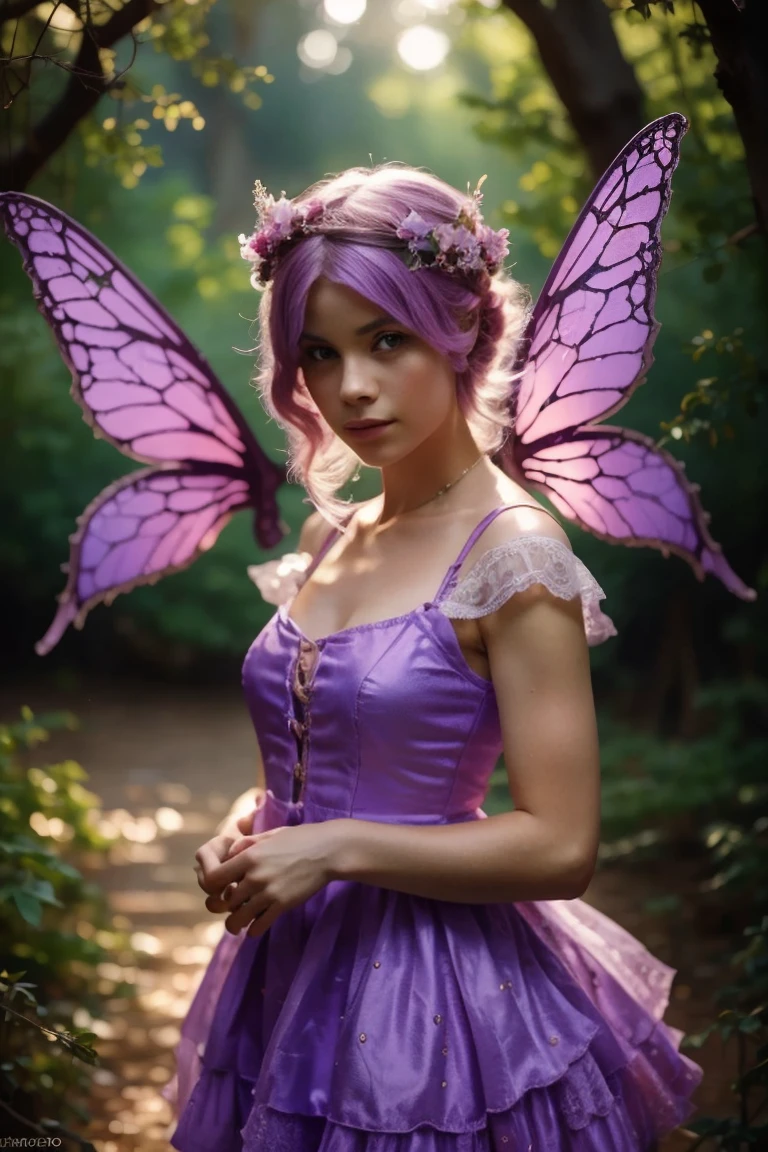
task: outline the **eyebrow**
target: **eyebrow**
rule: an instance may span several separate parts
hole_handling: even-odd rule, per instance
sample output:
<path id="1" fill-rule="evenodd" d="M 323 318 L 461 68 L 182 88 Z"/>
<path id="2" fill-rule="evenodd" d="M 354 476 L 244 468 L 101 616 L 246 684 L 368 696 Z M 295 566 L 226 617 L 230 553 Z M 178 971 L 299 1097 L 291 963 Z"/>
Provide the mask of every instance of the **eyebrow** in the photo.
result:
<path id="1" fill-rule="evenodd" d="M 394 318 L 388 315 L 381 315 L 355 331 L 355 336 L 362 336 L 384 325 L 391 323 L 399 323 Z M 329 342 L 324 338 L 308 332 L 302 332 L 298 340 L 313 340 L 326 343 Z"/>

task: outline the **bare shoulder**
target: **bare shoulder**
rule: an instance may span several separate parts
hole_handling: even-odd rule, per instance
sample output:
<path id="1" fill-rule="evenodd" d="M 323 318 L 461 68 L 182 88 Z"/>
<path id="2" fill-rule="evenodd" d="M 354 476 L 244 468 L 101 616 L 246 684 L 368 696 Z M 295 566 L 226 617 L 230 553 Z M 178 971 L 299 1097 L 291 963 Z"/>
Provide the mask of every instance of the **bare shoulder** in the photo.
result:
<path id="1" fill-rule="evenodd" d="M 536 501 L 535 497 L 516 486 L 497 485 L 494 505 L 506 504 L 511 505 L 498 514 L 480 535 L 467 555 L 463 568 L 464 574 L 489 550 L 506 545 L 521 537 L 543 536 L 556 541 L 571 551 L 571 545 L 565 530 L 555 516 Z"/>
<path id="2" fill-rule="evenodd" d="M 298 551 L 307 553 L 314 556 L 320 548 L 328 534 L 332 529 L 332 525 L 315 509 L 302 524 L 298 544 Z"/>
<path id="3" fill-rule="evenodd" d="M 559 521 L 545 509 L 536 503 L 534 497 L 529 497 L 530 503 L 525 505 L 506 509 L 497 516 L 481 536 L 478 544 L 482 542 L 483 550 L 507 543 L 520 537 L 533 536 L 544 536 L 558 541 L 570 549 L 571 545 L 568 536 Z"/>

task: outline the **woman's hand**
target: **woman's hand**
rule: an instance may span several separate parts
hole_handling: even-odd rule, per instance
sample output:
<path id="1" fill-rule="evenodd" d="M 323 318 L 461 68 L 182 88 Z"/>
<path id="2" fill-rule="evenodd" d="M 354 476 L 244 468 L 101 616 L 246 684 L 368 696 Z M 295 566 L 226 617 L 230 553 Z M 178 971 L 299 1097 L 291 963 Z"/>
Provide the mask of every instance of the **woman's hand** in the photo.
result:
<path id="1" fill-rule="evenodd" d="M 226 905 L 222 900 L 224 892 L 219 893 L 214 890 L 206 879 L 201 862 L 203 855 L 208 864 L 206 868 L 210 869 L 212 860 L 219 865 L 228 858 L 232 846 L 251 830 L 254 816 L 252 811 L 239 818 L 229 817 L 220 827 L 216 835 L 204 844 L 196 854 L 196 863 L 194 867 L 199 885 L 204 891 L 211 893 L 206 901 L 206 906 L 210 912 L 226 911 Z"/>
<path id="2" fill-rule="evenodd" d="M 229 912 L 225 925 L 228 932 L 236 934 L 249 924 L 248 936 L 259 936 L 272 925 L 281 913 L 304 902 L 333 878 L 333 868 L 343 822 L 335 820 L 278 828 L 258 834 L 248 834 L 253 815 L 238 820 L 238 829 L 245 834 L 240 840 L 219 836 L 203 845 L 196 854 L 198 883 L 210 895 L 205 906 L 211 911 Z"/>

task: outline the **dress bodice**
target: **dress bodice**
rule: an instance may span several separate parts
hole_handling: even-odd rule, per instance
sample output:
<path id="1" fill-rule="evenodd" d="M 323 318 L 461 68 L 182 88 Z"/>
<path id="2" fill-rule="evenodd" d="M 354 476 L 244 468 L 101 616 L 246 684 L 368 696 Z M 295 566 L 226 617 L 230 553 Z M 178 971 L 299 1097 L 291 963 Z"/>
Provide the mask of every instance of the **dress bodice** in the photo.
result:
<path id="1" fill-rule="evenodd" d="M 494 686 L 467 668 L 451 623 L 432 603 L 399 618 L 351 628 L 314 642 L 305 639 L 282 605 L 249 650 L 243 673 L 247 700 L 261 749 L 267 786 L 280 799 L 303 802 L 316 819 L 349 816 L 387 821 L 440 823 L 454 818 L 472 818 L 484 798 L 490 776 L 502 748 Z M 297 701 L 293 685 L 305 668 L 307 702 Z M 296 776 L 301 776 L 301 791 L 292 790 Z"/>
<path id="2" fill-rule="evenodd" d="M 324 819 L 345 816 L 394 822 L 439 823 L 477 818 L 503 744 L 494 686 L 468 667 L 449 616 L 482 614 L 476 600 L 490 569 L 481 562 L 457 588 L 457 577 L 465 558 L 486 526 L 508 505 L 493 510 L 478 524 L 445 577 L 434 599 L 403 615 L 350 627 L 314 641 L 306 637 L 289 614 L 292 597 L 281 605 L 249 649 L 243 667 L 244 690 L 263 758 L 266 785 L 275 800 L 293 808 L 296 819 Z M 510 543 L 527 546 L 513 548 L 502 576 L 499 549 L 491 550 L 497 586 L 493 590 L 495 602 L 538 578 L 564 598 L 581 593 L 586 624 L 594 620 L 596 600 L 605 594 L 569 549 L 548 537 L 526 537 Z M 304 578 L 319 564 L 336 536 L 333 532 L 305 571 Z"/>

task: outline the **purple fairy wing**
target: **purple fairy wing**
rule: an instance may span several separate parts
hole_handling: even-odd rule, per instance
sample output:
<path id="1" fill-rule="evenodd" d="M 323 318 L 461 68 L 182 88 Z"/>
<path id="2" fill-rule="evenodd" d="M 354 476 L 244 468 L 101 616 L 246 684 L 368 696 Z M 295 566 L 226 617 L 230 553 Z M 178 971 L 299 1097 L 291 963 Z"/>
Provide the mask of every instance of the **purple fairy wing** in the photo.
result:
<path id="1" fill-rule="evenodd" d="M 541 292 L 525 334 L 510 422 L 514 432 L 500 453 L 501 466 L 547 495 L 564 515 L 605 540 L 658 547 L 665 555 L 673 551 L 688 561 L 701 580 L 705 572 L 715 573 L 733 593 L 750 600 L 756 595 L 732 571 L 706 529 L 708 518 L 697 498 L 698 487 L 686 481 L 682 465 L 637 432 L 590 424 L 616 412 L 643 381 L 653 360 L 652 349 L 659 326 L 653 314 L 661 252 L 661 224 L 669 203 L 672 177 L 688 122 L 680 114 L 670 114 L 650 124 L 633 138 L 602 177 L 577 220 Z"/>
<path id="2" fill-rule="evenodd" d="M 251 496 L 246 478 L 174 469 L 146 469 L 127 475 L 105 489 L 78 518 L 78 530 L 70 539 L 69 578 L 52 625 L 35 650 L 42 656 L 53 648 L 70 622 L 80 629 L 90 608 L 102 600 L 110 604 L 117 595 L 189 566 L 201 553 L 209 549 L 234 512 L 251 504 Z"/>
<path id="3" fill-rule="evenodd" d="M 254 533 L 261 547 L 272 548 L 284 535 L 275 493 L 285 480 L 285 469 L 268 459 L 229 395 L 205 360 L 161 306 L 139 282 L 95 237 L 52 205 L 24 193 L 0 193 L 0 215 L 9 239 L 19 248 L 41 312 L 51 328 L 73 378 L 72 393 L 96 435 L 107 439 L 126 456 L 161 467 L 135 474 L 106 491 L 86 510 L 82 529 L 73 537 L 69 563 L 70 577 L 56 621 L 41 645 L 46 652 L 56 643 L 69 619 L 82 618 L 91 604 L 189 565 L 204 547 L 209 547 L 233 510 L 251 507 L 254 511 Z M 98 549 L 99 533 L 124 493 L 131 492 L 142 508 L 158 496 L 161 480 L 178 486 L 177 502 L 205 496 L 197 515 L 181 514 L 181 506 L 164 509 L 164 516 L 121 541 L 99 565 L 99 573 L 80 571 L 89 549 Z M 153 551 L 147 541 L 158 525 L 166 524 L 173 542 L 180 533 L 189 547 L 169 554 L 158 539 Z M 112 573 L 112 583 L 105 582 L 105 572 Z"/>
<path id="4" fill-rule="evenodd" d="M 567 440 L 539 448 L 532 456 L 522 456 L 520 465 L 529 485 L 545 493 L 560 513 L 602 539 L 632 546 L 651 546 L 659 549 L 667 557 L 671 551 L 689 562 L 700 580 L 708 572 L 718 577 L 729 590 L 745 600 L 754 600 L 757 594 L 740 580 L 725 560 L 720 546 L 711 539 L 707 527 L 710 515 L 703 510 L 696 495 L 700 487 L 686 480 L 682 463 L 665 450 L 657 448 L 652 439 L 636 431 L 613 426 L 587 427 L 572 434 Z"/>

